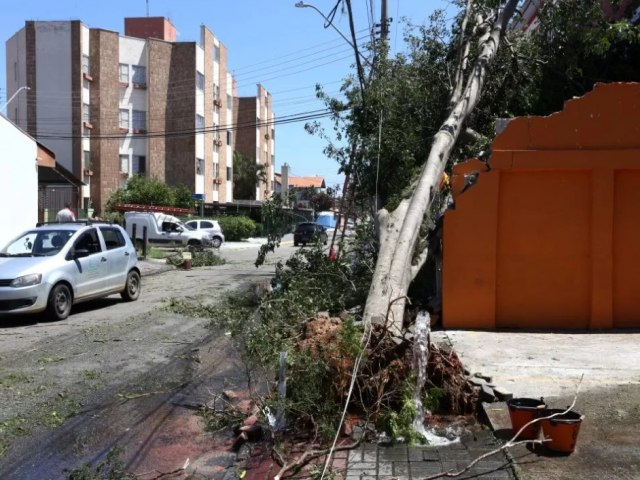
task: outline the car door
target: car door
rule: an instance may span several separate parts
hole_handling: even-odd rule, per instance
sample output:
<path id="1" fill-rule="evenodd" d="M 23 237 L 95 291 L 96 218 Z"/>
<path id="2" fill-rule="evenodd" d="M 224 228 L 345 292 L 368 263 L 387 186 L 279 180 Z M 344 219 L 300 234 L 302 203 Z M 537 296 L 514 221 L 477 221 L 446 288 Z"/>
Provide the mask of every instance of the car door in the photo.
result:
<path id="1" fill-rule="evenodd" d="M 107 260 L 102 249 L 98 233 L 96 228 L 91 228 L 80 235 L 69 252 L 70 256 L 69 261 L 74 263 L 73 273 L 75 284 L 75 298 L 80 299 L 98 294 L 106 290 L 106 282 L 104 278 L 107 268 Z"/>
<path id="2" fill-rule="evenodd" d="M 122 232 L 118 227 L 104 225 L 106 226 L 99 226 L 99 230 L 104 242 L 105 249 L 103 253 L 107 260 L 105 280 L 105 288 L 111 290 L 124 287 L 128 271 L 128 267 L 132 252 L 128 248 Z"/>

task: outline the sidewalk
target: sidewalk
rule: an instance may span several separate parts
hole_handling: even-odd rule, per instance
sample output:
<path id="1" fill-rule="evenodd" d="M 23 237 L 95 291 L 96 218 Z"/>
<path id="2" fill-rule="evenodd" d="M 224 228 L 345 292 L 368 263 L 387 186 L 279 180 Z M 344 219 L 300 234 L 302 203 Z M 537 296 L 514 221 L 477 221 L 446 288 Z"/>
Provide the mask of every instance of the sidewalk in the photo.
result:
<path id="1" fill-rule="evenodd" d="M 374 444 L 364 444 L 353 450 L 335 452 L 330 469 L 324 477 L 348 480 L 415 480 L 449 471 L 459 471 L 465 468 L 476 458 L 495 449 L 499 446 L 491 432 L 478 426 L 466 431 L 458 441 L 446 446 L 437 447 L 421 446 L 408 446 L 404 444 L 385 446 Z M 500 480 L 510 480 L 516 478 L 507 456 L 503 451 L 479 462 L 473 468 L 456 478 L 461 479 Z M 270 458 L 262 459 L 256 456 L 246 459 L 246 465 L 239 465 L 239 472 L 243 480 L 272 480 L 281 468 Z M 324 465 L 325 457 L 321 457 L 309 468 L 321 471 Z M 310 471 L 302 471 L 295 478 L 310 478 Z M 242 476 L 246 467 L 246 476 Z"/>

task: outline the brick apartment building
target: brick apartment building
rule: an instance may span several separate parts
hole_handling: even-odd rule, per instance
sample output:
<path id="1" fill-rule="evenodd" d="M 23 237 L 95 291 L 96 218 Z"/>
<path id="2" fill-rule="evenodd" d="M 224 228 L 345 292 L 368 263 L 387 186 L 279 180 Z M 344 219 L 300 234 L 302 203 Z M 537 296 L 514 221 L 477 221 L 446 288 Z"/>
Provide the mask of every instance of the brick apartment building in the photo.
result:
<path id="1" fill-rule="evenodd" d="M 236 130 L 239 119 L 234 107 L 236 95 L 235 83 L 227 68 L 227 49 L 206 26 L 201 26 L 198 42 L 176 42 L 176 27 L 163 17 L 124 18 L 125 35 L 98 28 L 89 28 L 80 21 L 26 21 L 25 26 L 6 42 L 8 96 L 26 86 L 29 90 L 17 96 L 7 116 L 56 154 L 57 161 L 84 181 L 81 208 L 92 208 L 102 211 L 111 194 L 135 174 L 152 176 L 172 185 L 185 185 L 195 193 L 204 194 L 205 201 L 226 203 L 233 201 L 233 153 L 236 141 L 243 142 L 243 133 L 259 130 L 258 140 L 264 138 L 261 125 Z M 259 85 L 259 97 L 252 97 L 256 105 L 264 104 L 270 95 Z M 273 145 L 269 145 L 269 157 L 263 157 L 272 172 Z"/>
<path id="2" fill-rule="evenodd" d="M 265 165 L 266 182 L 261 181 L 256 185 L 255 200 L 261 201 L 269 196 L 274 190 L 273 180 L 275 173 L 274 169 L 275 161 L 275 118 L 272 108 L 272 101 L 271 94 L 261 85 L 257 85 L 257 97 L 236 97 L 234 110 L 237 114 L 237 132 L 236 149 L 239 154 L 255 158 L 256 163 Z"/>

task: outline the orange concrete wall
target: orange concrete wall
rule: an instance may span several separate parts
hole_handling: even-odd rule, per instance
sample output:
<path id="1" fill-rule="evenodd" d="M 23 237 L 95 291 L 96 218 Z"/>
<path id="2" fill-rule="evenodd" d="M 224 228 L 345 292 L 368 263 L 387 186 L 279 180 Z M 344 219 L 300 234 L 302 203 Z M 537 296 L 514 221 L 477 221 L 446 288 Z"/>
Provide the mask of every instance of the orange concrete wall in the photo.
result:
<path id="1" fill-rule="evenodd" d="M 547 117 L 525 117 L 514 119 L 494 141 L 490 172 L 475 160 L 454 167 L 453 192 L 461 188 L 463 173 L 481 170 L 477 185 L 456 197 L 456 209 L 446 213 L 444 226 L 443 321 L 446 328 L 550 328 L 554 329 L 640 327 L 640 84 L 601 84 L 584 97 L 568 101 L 563 111 Z"/>

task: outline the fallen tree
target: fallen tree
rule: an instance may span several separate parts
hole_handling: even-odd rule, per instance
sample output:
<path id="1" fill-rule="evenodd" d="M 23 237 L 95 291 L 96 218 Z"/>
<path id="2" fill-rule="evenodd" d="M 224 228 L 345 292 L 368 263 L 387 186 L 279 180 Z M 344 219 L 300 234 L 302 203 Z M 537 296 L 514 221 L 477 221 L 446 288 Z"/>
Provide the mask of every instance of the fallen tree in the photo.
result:
<path id="1" fill-rule="evenodd" d="M 505 30 L 516 9 L 517 0 L 503 0 L 493 9 L 485 8 L 472 0 L 468 0 L 459 34 L 459 60 L 450 102 L 450 112 L 433 139 L 431 150 L 414 189 L 409 198 L 403 199 L 392 213 L 383 208 L 377 213 L 380 226 L 379 252 L 363 316 L 365 323 L 385 324 L 393 335 L 398 335 L 402 330 L 408 288 L 428 257 L 429 245 L 424 244 L 418 249 L 420 231 L 437 192 L 452 150 L 464 126 L 466 120 L 479 102 L 490 63 L 496 55 Z M 469 54 L 474 50 L 472 42 L 477 42 L 477 55 L 472 62 Z"/>

